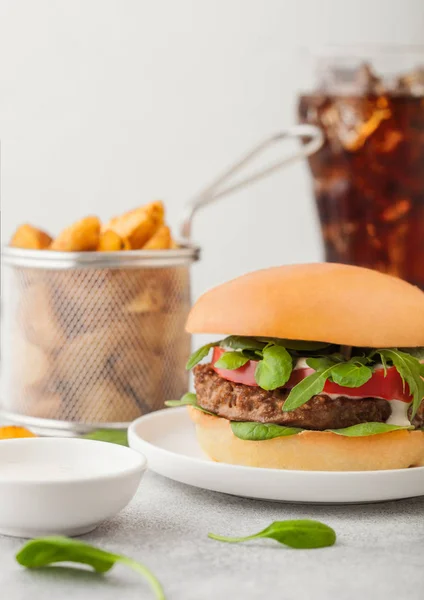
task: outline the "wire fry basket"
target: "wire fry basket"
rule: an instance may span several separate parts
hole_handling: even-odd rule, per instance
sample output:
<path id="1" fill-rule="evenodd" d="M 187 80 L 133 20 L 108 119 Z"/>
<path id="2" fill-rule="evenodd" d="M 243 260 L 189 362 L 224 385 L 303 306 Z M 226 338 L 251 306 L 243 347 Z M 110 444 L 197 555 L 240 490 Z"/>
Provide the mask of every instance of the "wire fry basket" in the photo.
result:
<path id="1" fill-rule="evenodd" d="M 187 246 L 178 250 L 127 252 L 109 254 L 63 253 L 6 248 L 3 253 L 4 281 L 2 340 L 2 408 L 4 417 L 31 427 L 66 430 L 77 433 L 103 426 L 122 428 L 142 414 L 162 408 L 165 399 L 180 397 L 187 390 L 188 382 L 185 366 L 190 350 L 190 337 L 183 329 L 190 305 L 190 266 L 199 256 L 199 248 Z"/>
<path id="2" fill-rule="evenodd" d="M 3 277 L 1 348 L 1 369 L 0 417 L 27 426 L 36 432 L 74 435 L 100 428 L 123 428 L 140 415 L 163 408 L 164 400 L 180 397 L 188 388 L 188 377 L 185 367 L 190 351 L 190 336 L 183 330 L 190 306 L 190 265 L 199 258 L 199 248 L 190 242 L 193 216 L 204 206 L 273 173 L 294 161 L 310 155 L 322 145 L 323 137 L 320 129 L 307 125 L 298 125 L 264 140 L 187 204 L 186 217 L 181 227 L 182 246 L 172 250 L 100 252 L 60 252 L 45 250 L 28 250 L 6 247 L 2 251 Z M 301 149 L 266 168 L 235 182 L 228 181 L 267 148 L 289 137 L 303 140 Z"/>

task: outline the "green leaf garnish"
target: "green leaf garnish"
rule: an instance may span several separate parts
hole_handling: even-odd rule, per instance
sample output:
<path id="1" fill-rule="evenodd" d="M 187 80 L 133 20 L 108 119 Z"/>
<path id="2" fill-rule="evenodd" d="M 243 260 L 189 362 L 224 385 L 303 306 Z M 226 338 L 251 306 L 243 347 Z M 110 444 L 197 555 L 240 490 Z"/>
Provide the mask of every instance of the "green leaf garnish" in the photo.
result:
<path id="1" fill-rule="evenodd" d="M 412 419 L 414 418 L 424 397 L 424 388 L 423 371 L 422 366 L 418 359 L 408 353 L 395 349 L 379 349 L 374 352 L 380 355 L 381 359 L 385 359 L 392 362 L 401 377 L 404 384 L 407 383 L 412 397 Z"/>
<path id="2" fill-rule="evenodd" d="M 31 540 L 25 544 L 17 554 L 16 559 L 18 563 L 27 568 L 39 568 L 62 562 L 68 562 L 89 565 L 98 573 L 104 573 L 108 571 L 117 563 L 126 565 L 142 575 L 150 585 L 157 600 L 165 600 L 164 590 L 155 576 L 146 566 L 126 556 L 110 553 L 81 541 L 59 536 L 55 536 Z"/>
<path id="3" fill-rule="evenodd" d="M 238 336 L 229 336 L 220 342 L 220 346 L 225 348 L 229 348 L 235 350 L 243 350 L 262 351 L 266 344 L 265 342 L 262 342 L 256 338 L 252 337 Z"/>
<path id="4" fill-rule="evenodd" d="M 372 376 L 372 370 L 362 363 L 366 362 L 370 359 L 363 357 L 354 357 L 347 361 L 343 362 L 339 355 L 334 354 L 327 357 L 320 357 L 308 358 L 306 361 L 307 365 L 316 370 L 314 374 L 309 375 L 292 388 L 283 406 L 282 411 L 287 412 L 292 411 L 306 403 L 314 396 L 322 392 L 326 382 L 329 379 L 341 386 L 353 388 L 354 387 L 359 387 L 368 381 Z"/>
<path id="5" fill-rule="evenodd" d="M 205 345 L 200 348 L 193 353 L 188 360 L 186 367 L 187 370 L 191 370 L 195 366 L 209 354 L 210 350 L 214 347 L 219 346 L 220 342 L 214 342 Z"/>
<path id="6" fill-rule="evenodd" d="M 408 354 L 418 359 L 419 360 L 424 360 L 424 347 L 416 347 L 412 348 L 410 347 L 406 347 L 404 348 L 399 348 L 398 350 Z"/>
<path id="7" fill-rule="evenodd" d="M 218 368 L 232 370 L 237 369 L 245 365 L 250 359 L 239 352 L 234 351 L 232 352 L 226 352 L 215 362 L 214 366 Z"/>
<path id="8" fill-rule="evenodd" d="M 237 438 L 248 441 L 260 441 L 267 440 L 279 437 L 283 437 L 298 434 L 303 430 L 299 428 L 281 426 L 281 425 L 269 423 L 247 422 L 231 422 L 231 428 L 233 433 Z"/>
<path id="9" fill-rule="evenodd" d="M 340 435 L 348 437 L 361 437 L 385 433 L 398 430 L 413 430 L 414 426 L 400 426 L 377 422 L 368 422 L 359 424 L 340 429 L 329 429 L 328 431 Z"/>
<path id="10" fill-rule="evenodd" d="M 306 403 L 315 395 L 320 394 L 323 390 L 327 377 L 331 371 L 332 365 L 322 372 L 318 371 L 308 376 L 293 387 L 284 403 L 282 410 L 284 412 L 288 412 L 292 411 Z"/>
<path id="11" fill-rule="evenodd" d="M 242 440 L 251 441 L 263 441 L 280 437 L 295 435 L 304 431 L 309 431 L 299 428 L 282 426 L 277 424 L 270 423 L 246 422 L 231 422 L 231 428 L 234 435 Z M 330 429 L 324 430 L 341 436 L 352 437 L 362 437 L 384 433 L 399 430 L 414 430 L 414 426 L 400 426 L 377 422 L 367 422 L 340 429 Z"/>
<path id="12" fill-rule="evenodd" d="M 316 371 L 323 371 L 331 367 L 332 367 L 341 362 L 339 357 L 336 355 L 332 355 L 327 357 L 312 357 L 306 359 L 306 364 L 310 367 Z"/>
<path id="13" fill-rule="evenodd" d="M 198 405 L 197 398 L 196 394 L 189 392 L 184 394 L 181 399 L 177 400 L 169 400 L 164 403 L 167 407 L 172 407 L 191 406 L 196 409 L 207 414 L 212 415 L 214 414 Z"/>
<path id="14" fill-rule="evenodd" d="M 84 439 L 88 439 L 108 442 L 117 444 L 125 446 L 128 446 L 127 430 L 101 429 L 80 436 Z"/>
<path id="15" fill-rule="evenodd" d="M 256 534 L 243 537 L 228 537 L 209 533 L 208 537 L 218 541 L 230 543 L 238 543 L 263 538 L 268 538 L 273 539 L 280 543 L 295 549 L 310 549 L 327 547 L 334 545 L 336 538 L 336 533 L 332 528 L 318 521 L 308 520 L 290 520 L 286 521 L 275 521 L 270 526 Z"/>
<path id="16" fill-rule="evenodd" d="M 351 361 L 335 365 L 331 371 L 331 378 L 333 382 L 341 386 L 352 388 L 360 387 L 366 383 L 373 375 L 372 369 L 362 364 L 354 359 L 349 360 Z"/>
<path id="17" fill-rule="evenodd" d="M 281 346 L 271 345 L 265 347 L 263 351 L 263 359 L 258 364 L 255 371 L 255 380 L 262 389 L 269 391 L 281 387 L 289 380 L 293 366 L 293 361 L 291 356 L 285 348 Z"/>
<path id="18" fill-rule="evenodd" d="M 293 340 L 278 338 L 272 338 L 260 337 L 256 338 L 262 342 L 271 343 L 282 346 L 290 350 L 301 351 L 315 351 L 329 347 L 331 343 L 297 340 Z"/>

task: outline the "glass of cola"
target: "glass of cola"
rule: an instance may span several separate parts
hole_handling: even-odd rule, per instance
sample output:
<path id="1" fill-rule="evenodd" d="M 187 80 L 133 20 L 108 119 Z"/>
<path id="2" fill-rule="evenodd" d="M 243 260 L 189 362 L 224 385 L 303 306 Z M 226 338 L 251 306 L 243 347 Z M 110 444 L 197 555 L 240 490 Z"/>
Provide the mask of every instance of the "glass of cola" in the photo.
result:
<path id="1" fill-rule="evenodd" d="M 321 149 L 309 158 L 324 243 L 326 260 L 369 267 L 406 279 L 424 289 L 424 48 L 373 48 L 368 49 L 329 49 L 315 59 L 315 84 L 310 92 L 301 94 L 298 104 L 299 122 L 320 126 L 325 135 L 325 142 Z"/>

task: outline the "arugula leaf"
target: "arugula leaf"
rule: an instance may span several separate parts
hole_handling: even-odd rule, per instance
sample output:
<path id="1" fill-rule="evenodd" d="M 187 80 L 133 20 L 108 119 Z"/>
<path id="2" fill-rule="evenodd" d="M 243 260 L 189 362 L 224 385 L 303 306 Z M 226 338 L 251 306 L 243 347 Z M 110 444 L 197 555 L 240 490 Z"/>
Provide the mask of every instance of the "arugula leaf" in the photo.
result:
<path id="1" fill-rule="evenodd" d="M 229 336 L 220 342 L 220 346 L 226 348 L 230 348 L 234 350 L 255 350 L 262 351 L 266 344 L 265 342 L 260 341 L 254 337 L 236 336 Z"/>
<path id="2" fill-rule="evenodd" d="M 197 402 L 197 396 L 193 393 L 189 392 L 184 394 L 180 400 L 169 400 L 164 403 L 167 407 L 172 407 L 191 406 L 196 409 L 207 414 L 216 416 L 213 413 L 202 408 Z"/>
<path id="3" fill-rule="evenodd" d="M 400 426 L 377 422 L 368 422 L 359 424 L 340 429 L 333 429 L 325 430 L 342 436 L 351 437 L 361 437 L 385 433 L 398 430 L 410 430 L 415 428 L 412 426 Z"/>
<path id="4" fill-rule="evenodd" d="M 336 364 L 331 371 L 331 379 L 338 385 L 351 388 L 359 387 L 365 384 L 373 375 L 372 369 L 362 364 L 358 361 L 352 358 L 349 362 Z"/>
<path id="5" fill-rule="evenodd" d="M 257 361 L 262 360 L 263 356 L 263 355 L 262 351 L 256 350 L 243 350 L 242 352 L 243 356 L 247 357 L 250 360 Z"/>
<path id="6" fill-rule="evenodd" d="M 283 437 L 297 434 L 304 430 L 298 428 L 281 426 L 281 425 L 269 423 L 247 422 L 231 422 L 231 428 L 234 435 L 240 439 L 250 441 L 258 441 L 267 440 L 279 437 Z"/>
<path id="7" fill-rule="evenodd" d="M 299 428 L 282 426 L 277 424 L 252 422 L 231 422 L 231 428 L 234 435 L 242 440 L 251 441 L 263 441 L 280 437 L 284 437 L 298 434 L 306 430 Z M 361 437 L 379 434 L 399 430 L 414 430 L 414 426 L 400 426 L 377 422 L 367 422 L 340 429 L 330 429 L 324 430 L 341 436 L 352 437 Z"/>
<path id="8" fill-rule="evenodd" d="M 292 358 L 286 349 L 282 346 L 271 345 L 264 347 L 263 354 L 263 359 L 259 361 L 255 371 L 255 380 L 262 389 L 269 391 L 281 387 L 289 380 L 293 366 Z"/>
<path id="9" fill-rule="evenodd" d="M 316 371 L 322 371 L 336 365 L 339 360 L 338 358 L 333 356 L 329 357 L 314 357 L 306 359 L 306 364 L 310 367 Z"/>
<path id="10" fill-rule="evenodd" d="M 17 562 L 26 568 L 39 568 L 62 562 L 69 562 L 90 565 L 97 573 L 104 573 L 108 571 L 117 563 L 125 564 L 143 576 L 150 585 L 157 600 L 165 600 L 164 590 L 154 574 L 144 565 L 126 556 L 111 553 L 81 541 L 59 536 L 34 539 L 26 543 L 16 555 Z"/>
<path id="11" fill-rule="evenodd" d="M 197 350 L 190 356 L 186 365 L 186 370 L 191 370 L 195 366 L 209 354 L 210 350 L 214 347 L 219 346 L 220 342 L 213 342 L 203 346 Z"/>
<path id="12" fill-rule="evenodd" d="M 401 377 L 404 385 L 407 383 L 411 394 L 413 398 L 412 403 L 412 413 L 411 418 L 414 418 L 419 408 L 424 397 L 424 388 L 423 371 L 422 366 L 418 359 L 409 354 L 396 349 L 378 349 L 374 352 L 379 354 L 382 359 L 384 358 L 391 361 Z"/>
<path id="13" fill-rule="evenodd" d="M 359 387 L 368 381 L 372 375 L 372 370 L 363 364 L 363 362 L 368 362 L 368 358 L 362 357 L 355 357 L 343 363 L 338 355 L 332 355 L 327 357 L 320 357 L 308 358 L 306 361 L 307 365 L 314 369 L 315 373 L 309 375 L 292 388 L 283 406 L 283 411 L 288 412 L 294 410 L 307 402 L 315 395 L 319 394 L 323 391 L 327 378 L 342 386 L 347 387 Z"/>
<path id="14" fill-rule="evenodd" d="M 306 403 L 315 395 L 320 394 L 323 390 L 327 377 L 334 365 L 332 365 L 325 370 L 316 372 L 308 376 L 293 387 L 284 403 L 282 408 L 283 412 L 288 412 L 292 411 Z"/>
<path id="15" fill-rule="evenodd" d="M 273 338 L 259 337 L 257 339 L 263 342 L 270 343 L 281 346 L 285 347 L 286 349 L 298 351 L 314 351 L 326 348 L 330 346 L 331 344 L 323 342 L 319 342 L 298 340 L 293 340 L 278 338 Z"/>
<path id="16" fill-rule="evenodd" d="M 228 537 L 215 534 L 209 532 L 208 537 L 218 541 L 230 543 L 235 543 L 264 538 L 268 538 L 273 539 L 280 543 L 295 549 L 310 549 L 326 547 L 334 545 L 336 540 L 336 533 L 332 528 L 318 521 L 308 520 L 289 520 L 287 521 L 275 521 L 265 529 L 256 534 L 243 537 Z"/>
<path id="17" fill-rule="evenodd" d="M 386 359 L 384 355 L 380 355 L 381 361 L 383 367 L 384 373 L 384 377 L 386 377 L 388 368 Z"/>
<path id="18" fill-rule="evenodd" d="M 250 359 L 239 352 L 226 352 L 215 362 L 214 366 L 219 368 L 232 370 L 237 369 L 245 365 Z"/>
<path id="19" fill-rule="evenodd" d="M 128 446 L 127 430 L 101 429 L 80 436 L 84 439 L 88 439 L 108 442 L 117 444 L 125 446 Z"/>
<path id="20" fill-rule="evenodd" d="M 406 347 L 404 348 L 399 348 L 399 351 L 401 351 L 410 355 L 418 359 L 419 360 L 424 360 L 424 347 Z"/>

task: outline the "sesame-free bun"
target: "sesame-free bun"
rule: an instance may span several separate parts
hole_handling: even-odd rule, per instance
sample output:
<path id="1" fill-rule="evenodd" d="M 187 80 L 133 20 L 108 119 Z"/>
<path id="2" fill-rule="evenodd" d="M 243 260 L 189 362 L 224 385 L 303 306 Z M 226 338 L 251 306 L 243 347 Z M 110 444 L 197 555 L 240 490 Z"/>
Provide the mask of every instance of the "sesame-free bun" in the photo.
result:
<path id="1" fill-rule="evenodd" d="M 202 449 L 213 461 L 246 466 L 292 470 L 333 471 L 362 471 L 400 469 L 424 465 L 424 434 L 420 431 L 396 431 L 364 437 L 345 437 L 330 432 L 304 431 L 295 435 L 262 441 L 247 441 L 239 439 L 232 432 L 229 420 L 205 414 L 194 408 L 188 407 L 189 414 L 195 424 L 197 439 Z"/>
<path id="2" fill-rule="evenodd" d="M 250 273 L 216 287 L 202 295 L 192 308 L 187 321 L 187 330 L 192 333 L 229 334 L 233 335 L 275 337 L 297 340 L 320 341 L 343 345 L 374 347 L 411 347 L 424 346 L 424 293 L 418 288 L 398 278 L 365 268 L 332 263 L 317 263 L 270 268 Z"/>

